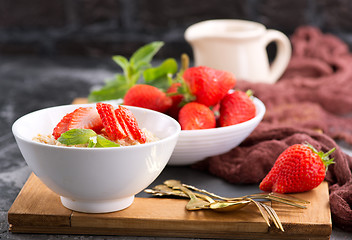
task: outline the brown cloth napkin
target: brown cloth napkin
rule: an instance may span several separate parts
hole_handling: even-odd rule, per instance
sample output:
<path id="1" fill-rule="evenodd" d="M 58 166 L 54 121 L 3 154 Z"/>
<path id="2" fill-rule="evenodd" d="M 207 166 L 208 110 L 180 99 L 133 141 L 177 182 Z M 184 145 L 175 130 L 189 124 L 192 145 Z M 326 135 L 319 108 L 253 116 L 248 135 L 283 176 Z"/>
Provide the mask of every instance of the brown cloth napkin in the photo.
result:
<path id="1" fill-rule="evenodd" d="M 352 145 L 352 56 L 349 52 L 347 45 L 333 35 L 324 34 L 315 28 L 305 26 L 297 29 L 291 38 L 293 52 L 291 60 L 285 73 L 277 83 L 273 84 L 252 83 L 244 81 L 238 81 L 237 87 L 243 90 L 252 89 L 255 96 L 262 100 L 267 108 L 267 112 L 263 120 L 250 136 L 239 146 L 224 154 L 208 158 L 193 165 L 194 168 L 207 171 L 233 184 L 244 184 L 259 183 L 270 170 L 280 153 L 293 144 L 308 142 L 318 149 L 325 152 L 335 147 L 336 151 L 332 155 L 335 159 L 335 164 L 330 165 L 326 178 L 329 184 L 331 213 L 334 225 L 348 231 L 352 231 L 352 157 L 344 153 L 334 140 L 342 140 Z"/>

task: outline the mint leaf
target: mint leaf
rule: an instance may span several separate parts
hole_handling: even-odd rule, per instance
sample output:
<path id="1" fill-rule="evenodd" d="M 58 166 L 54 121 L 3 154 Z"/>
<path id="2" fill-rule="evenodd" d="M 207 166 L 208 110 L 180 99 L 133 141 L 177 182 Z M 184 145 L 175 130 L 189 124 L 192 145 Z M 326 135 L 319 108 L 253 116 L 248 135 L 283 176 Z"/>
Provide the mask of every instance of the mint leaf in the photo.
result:
<path id="1" fill-rule="evenodd" d="M 61 135 L 58 139 L 59 142 L 66 145 L 75 145 L 84 144 L 88 143 L 89 139 L 92 137 L 97 135 L 93 130 L 89 129 L 72 129 L 68 131 L 67 131 Z"/>
<path id="2" fill-rule="evenodd" d="M 114 56 L 112 59 L 123 69 L 123 74 L 116 74 L 115 79 L 106 82 L 106 84 L 98 90 L 91 91 L 88 97 L 88 102 L 96 102 L 115 99 L 119 99 L 124 97 L 129 88 L 135 85 L 137 82 L 151 85 L 165 89 L 171 85 L 172 78 L 172 74 L 176 73 L 177 69 L 177 62 L 173 59 L 167 59 L 158 67 L 154 69 L 151 65 L 151 60 L 164 44 L 162 41 L 156 41 L 145 45 L 140 48 L 133 54 L 129 60 L 125 57 L 120 55 Z M 149 69 L 153 69 L 148 72 L 144 74 L 145 71 L 149 71 Z M 145 74 L 147 80 L 143 79 Z"/>
<path id="3" fill-rule="evenodd" d="M 139 62 L 134 65 L 135 69 L 138 69 L 139 71 L 139 72 L 143 73 L 144 70 L 152 67 L 152 65 L 148 62 L 141 61 Z"/>
<path id="4" fill-rule="evenodd" d="M 66 145 L 71 145 L 88 144 L 88 146 L 86 147 L 92 148 L 97 147 L 101 148 L 112 147 L 120 147 L 120 145 L 103 137 L 104 136 L 97 135 L 93 130 L 89 129 L 72 129 L 62 134 L 61 135 L 58 139 L 59 142 Z"/>
<path id="5" fill-rule="evenodd" d="M 123 56 L 119 55 L 115 56 L 113 56 L 112 59 L 122 68 L 124 72 L 128 71 L 129 63 L 128 59 Z"/>
<path id="6" fill-rule="evenodd" d="M 96 146 L 97 142 L 97 136 L 93 136 L 89 138 L 88 144 L 88 148 L 94 148 Z"/>
<path id="7" fill-rule="evenodd" d="M 171 58 L 164 60 L 158 67 L 146 69 L 143 73 L 143 77 L 144 77 L 146 83 L 154 86 L 160 88 L 165 89 L 169 87 L 171 85 L 172 81 L 172 75 L 176 73 L 178 69 L 178 65 L 175 59 Z"/>
<path id="8" fill-rule="evenodd" d="M 131 57 L 130 60 L 130 64 L 133 66 L 137 66 L 139 62 L 141 62 L 150 63 L 155 54 L 157 53 L 164 44 L 164 43 L 160 41 L 156 41 L 145 45 L 137 50 Z"/>
<path id="9" fill-rule="evenodd" d="M 118 74 L 117 73 L 114 80 L 107 81 L 105 86 L 98 90 L 95 90 L 90 93 L 88 97 L 88 101 L 91 102 L 98 102 L 108 100 L 123 98 L 130 86 L 126 84 L 125 76 Z"/>
<path id="10" fill-rule="evenodd" d="M 97 143 L 96 143 L 95 147 L 120 147 L 120 145 L 119 144 L 109 140 L 103 137 L 104 136 L 97 135 L 96 139 Z"/>

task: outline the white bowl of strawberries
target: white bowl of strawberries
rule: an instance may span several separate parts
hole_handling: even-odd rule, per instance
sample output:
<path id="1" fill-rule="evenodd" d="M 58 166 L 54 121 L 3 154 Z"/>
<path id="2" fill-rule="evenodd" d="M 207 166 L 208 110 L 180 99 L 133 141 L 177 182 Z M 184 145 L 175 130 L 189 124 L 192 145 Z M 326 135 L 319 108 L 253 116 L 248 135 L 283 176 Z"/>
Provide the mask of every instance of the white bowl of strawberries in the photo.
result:
<path id="1" fill-rule="evenodd" d="M 188 165 L 204 159 L 207 157 L 218 155 L 226 152 L 237 146 L 255 129 L 262 119 L 266 110 L 264 104 L 258 99 L 249 95 L 243 91 L 234 90 L 236 83 L 235 77 L 232 73 L 203 66 L 187 68 L 182 74 L 182 78 L 175 82 L 168 88 L 166 92 L 161 91 L 155 87 L 143 84 L 136 85 L 129 89 L 124 98 L 124 104 L 148 108 L 168 114 L 178 120 L 182 129 L 175 149 L 168 164 L 171 165 Z"/>
<path id="2" fill-rule="evenodd" d="M 115 106 L 105 103 L 69 105 L 48 108 L 30 113 L 18 119 L 13 125 L 12 130 L 23 157 L 29 166 L 45 185 L 60 196 L 62 204 L 67 208 L 77 211 L 91 213 L 99 213 L 116 211 L 126 208 L 132 204 L 135 195 L 153 182 L 165 167 L 172 153 L 181 130 L 178 122 L 172 118 L 164 114 L 144 108 Z"/>
<path id="3" fill-rule="evenodd" d="M 228 126 L 196 130 L 182 130 L 179 136 L 178 142 L 168 163 L 170 165 L 188 165 L 202 160 L 208 157 L 226 153 L 237 146 L 248 137 L 261 121 L 265 113 L 265 105 L 257 98 L 253 98 L 253 102 L 256 110 L 254 117 L 244 122 Z"/>

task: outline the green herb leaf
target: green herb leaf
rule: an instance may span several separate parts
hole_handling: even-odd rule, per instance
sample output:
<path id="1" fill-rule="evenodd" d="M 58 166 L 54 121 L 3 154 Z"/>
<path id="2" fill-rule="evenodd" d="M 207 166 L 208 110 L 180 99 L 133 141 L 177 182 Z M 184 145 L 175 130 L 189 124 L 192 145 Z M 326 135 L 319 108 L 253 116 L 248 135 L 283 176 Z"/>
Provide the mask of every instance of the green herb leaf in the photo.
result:
<path id="1" fill-rule="evenodd" d="M 130 60 L 130 64 L 133 66 L 137 66 L 139 62 L 141 62 L 150 63 L 155 54 L 157 53 L 164 44 L 164 43 L 160 41 L 156 41 L 145 45 L 137 50 L 131 57 Z"/>
<path id="2" fill-rule="evenodd" d="M 166 89 L 172 84 L 172 75 L 176 73 L 178 69 L 178 65 L 175 59 L 171 58 L 164 60 L 158 67 L 146 69 L 143 73 L 143 77 L 144 77 L 146 83 L 154 86 L 159 88 Z"/>
<path id="3" fill-rule="evenodd" d="M 107 82 L 105 86 L 98 90 L 95 90 L 90 93 L 88 97 L 88 101 L 91 102 L 96 102 L 115 99 L 123 98 L 129 88 L 130 88 L 129 85 L 125 84 L 125 80 L 126 81 L 124 76 L 120 74 L 117 74 L 114 80 L 111 80 Z"/>
<path id="4" fill-rule="evenodd" d="M 94 137 L 90 137 L 88 143 L 88 148 L 94 148 L 96 146 L 97 142 L 97 136 L 92 136 Z"/>
<path id="5" fill-rule="evenodd" d="M 122 68 L 124 74 L 116 74 L 115 79 L 106 82 L 105 86 L 104 86 L 98 90 L 94 90 L 89 94 L 88 99 L 89 102 L 96 102 L 115 99 L 119 99 L 124 97 L 129 88 L 135 85 L 137 82 L 144 83 L 165 89 L 172 84 L 172 74 L 177 73 L 177 62 L 173 59 L 167 59 L 158 68 L 152 68 L 151 61 L 154 56 L 164 44 L 162 41 L 156 41 L 145 45 L 140 48 L 131 56 L 130 60 L 121 55 L 113 56 L 113 60 Z M 143 76 L 147 78 L 146 80 L 140 78 Z M 148 72 L 144 74 L 145 71 L 149 71 Z"/>
<path id="6" fill-rule="evenodd" d="M 89 129 L 72 129 L 62 134 L 61 135 L 58 139 L 59 142 L 66 145 L 71 145 L 88 144 L 88 147 L 91 148 L 97 147 L 101 148 L 112 147 L 120 147 L 120 145 L 103 137 L 104 136 L 97 135 L 93 130 Z"/>
<path id="7" fill-rule="evenodd" d="M 120 145 L 119 144 L 109 140 L 103 137 L 104 136 L 97 135 L 97 139 L 96 137 L 97 142 L 95 146 L 96 147 L 105 147 L 103 148 L 110 147 L 120 147 Z"/>
<path id="8" fill-rule="evenodd" d="M 152 67 L 152 65 L 148 62 L 141 61 L 137 63 L 136 63 L 134 67 L 139 71 L 137 72 L 143 73 L 143 71 L 147 69 Z"/>
<path id="9" fill-rule="evenodd" d="M 119 55 L 115 56 L 113 56 L 112 59 L 122 68 L 124 72 L 128 71 L 129 63 L 128 59 L 123 56 Z"/>
<path id="10" fill-rule="evenodd" d="M 92 137 L 97 135 L 93 130 L 89 129 L 72 129 L 68 131 L 67 131 L 61 135 L 58 139 L 59 142 L 66 145 L 75 145 L 84 144 L 88 143 L 89 139 Z"/>

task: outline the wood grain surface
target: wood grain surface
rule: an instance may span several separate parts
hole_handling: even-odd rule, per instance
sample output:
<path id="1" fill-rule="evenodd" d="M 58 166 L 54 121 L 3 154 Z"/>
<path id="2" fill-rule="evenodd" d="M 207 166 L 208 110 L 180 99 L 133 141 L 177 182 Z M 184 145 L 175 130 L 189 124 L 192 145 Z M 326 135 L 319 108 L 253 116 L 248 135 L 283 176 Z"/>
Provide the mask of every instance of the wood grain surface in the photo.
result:
<path id="1" fill-rule="evenodd" d="M 248 239 L 329 239 L 332 232 L 327 183 L 323 182 L 320 186 L 311 191 L 293 195 L 311 202 L 306 209 L 299 209 L 278 203 L 272 203 L 271 206 L 275 209 L 283 224 L 285 232 L 281 232 L 273 227 L 268 227 L 254 206 L 249 205 L 236 212 L 219 213 L 210 210 L 188 211 L 184 208 L 188 200 L 181 199 L 149 198 L 136 198 L 131 206 L 124 210 L 112 213 L 96 214 L 89 214 L 77 212 L 67 209 L 61 204 L 59 196 L 46 187 L 35 175 L 31 175 L 8 212 L 8 219 L 10 226 L 10 231 L 14 233 L 47 233 L 70 234 L 117 235 L 176 237 L 209 238 Z"/>

